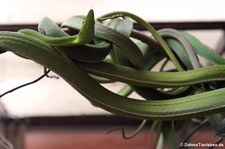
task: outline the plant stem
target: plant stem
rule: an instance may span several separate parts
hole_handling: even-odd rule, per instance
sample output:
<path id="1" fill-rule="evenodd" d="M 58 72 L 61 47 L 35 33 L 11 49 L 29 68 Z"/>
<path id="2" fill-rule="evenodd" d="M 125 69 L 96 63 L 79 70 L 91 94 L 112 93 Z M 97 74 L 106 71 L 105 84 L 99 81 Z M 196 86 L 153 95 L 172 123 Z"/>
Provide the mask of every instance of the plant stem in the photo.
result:
<path id="1" fill-rule="evenodd" d="M 185 139 L 183 142 L 184 143 L 188 142 L 193 135 L 195 133 L 207 123 L 209 121 L 206 119 L 204 120 L 198 125 L 193 129 L 192 130 L 189 134 Z M 179 149 L 183 148 L 181 147 L 183 146 L 179 147 Z"/>
<path id="2" fill-rule="evenodd" d="M 43 75 L 42 75 L 36 79 L 30 82 L 23 84 L 8 91 L 0 95 L 0 99 L 1 98 L 7 94 L 8 94 L 17 90 L 21 88 L 35 83 L 39 81 L 46 76 L 47 76 L 50 71 L 51 70 L 45 70 Z"/>

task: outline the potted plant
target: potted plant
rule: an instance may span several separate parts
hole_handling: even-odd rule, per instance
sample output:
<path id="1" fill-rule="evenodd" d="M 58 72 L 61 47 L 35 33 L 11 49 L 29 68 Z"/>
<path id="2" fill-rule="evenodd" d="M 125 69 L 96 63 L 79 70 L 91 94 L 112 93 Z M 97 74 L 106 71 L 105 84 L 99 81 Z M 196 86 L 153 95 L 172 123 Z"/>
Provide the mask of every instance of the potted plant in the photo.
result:
<path id="1" fill-rule="evenodd" d="M 193 36 L 185 32 L 172 29 L 162 29 L 157 31 L 149 24 L 141 18 L 132 13 L 124 12 L 114 12 L 107 14 L 95 19 L 93 10 L 90 10 L 86 16 L 75 16 L 62 23 L 60 27 L 48 18 L 44 18 L 39 24 L 38 31 L 27 29 L 23 29 L 16 32 L 12 32 L 4 31 L 0 32 L 0 53 L 2 54 L 7 51 L 12 52 L 19 56 L 36 62 L 48 69 L 45 75 L 51 70 L 60 76 L 95 106 L 96 106 L 118 115 L 143 120 L 141 124 L 135 132 L 128 137 L 121 128 L 125 140 L 131 138 L 138 133 L 147 121 L 153 121 L 152 129 L 158 128 L 158 135 L 162 136 L 167 148 L 182 148 L 183 144 L 176 144 L 175 139 L 175 133 L 183 129 L 186 120 L 200 117 L 203 122 L 209 122 L 219 138 L 223 138 L 224 124 L 222 113 L 225 109 L 225 102 L 224 98 L 225 92 L 224 86 L 225 74 L 225 61 L 222 57 L 206 46 Z M 117 94 L 105 88 L 100 83 L 111 83 L 114 82 L 122 82 L 124 85 Z M 146 34 L 133 28 L 133 22 L 135 22 L 145 28 L 149 32 Z M 202 57 L 210 64 L 206 66 L 202 64 L 198 59 L 197 55 Z M 141 100 L 130 97 L 131 92 L 136 92 L 140 97 Z M 169 62 L 171 67 L 165 67 Z M 159 138 L 159 145 L 162 141 Z M 154 69 L 157 65 L 158 70 Z"/>

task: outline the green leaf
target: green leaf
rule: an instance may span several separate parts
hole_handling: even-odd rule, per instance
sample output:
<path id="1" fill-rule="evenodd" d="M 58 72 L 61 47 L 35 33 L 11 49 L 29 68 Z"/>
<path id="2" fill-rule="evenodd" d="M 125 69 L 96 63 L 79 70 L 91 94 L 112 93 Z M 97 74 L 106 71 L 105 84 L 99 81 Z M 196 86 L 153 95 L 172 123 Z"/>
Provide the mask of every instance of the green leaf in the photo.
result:
<path id="1" fill-rule="evenodd" d="M 162 125 L 162 129 L 163 137 L 167 147 L 167 149 L 175 149 L 177 148 L 175 138 L 175 128 L 174 121 L 164 121 Z"/>
<path id="2" fill-rule="evenodd" d="M 61 37 L 70 36 L 67 33 L 60 29 L 60 27 L 55 24 L 50 18 L 46 17 L 42 19 L 39 23 L 38 27 L 38 31 L 47 36 L 52 37 Z"/>
<path id="3" fill-rule="evenodd" d="M 118 18 L 114 19 L 117 20 L 112 22 L 114 23 L 110 23 L 109 26 L 119 32 L 127 37 L 130 37 L 133 27 L 133 22 L 128 18 L 122 19 Z"/>
<path id="4" fill-rule="evenodd" d="M 211 126 L 215 131 L 216 133 L 220 134 L 220 130 L 221 130 L 223 126 L 220 125 L 225 125 L 221 123 L 223 119 L 223 116 L 220 114 L 212 114 L 214 115 L 206 116 L 206 117 L 208 120 Z"/>
<path id="5" fill-rule="evenodd" d="M 217 134 L 219 136 L 223 138 L 225 138 L 225 119 L 223 119 L 219 126 L 219 128 Z"/>

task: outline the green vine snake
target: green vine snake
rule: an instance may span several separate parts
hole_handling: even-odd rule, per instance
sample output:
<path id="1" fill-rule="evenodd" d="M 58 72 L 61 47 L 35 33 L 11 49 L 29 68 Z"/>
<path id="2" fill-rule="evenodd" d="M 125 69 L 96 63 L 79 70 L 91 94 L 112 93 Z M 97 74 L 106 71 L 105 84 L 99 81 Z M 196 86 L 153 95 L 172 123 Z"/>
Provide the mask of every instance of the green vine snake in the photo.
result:
<path id="1" fill-rule="evenodd" d="M 204 83 L 213 83 L 225 80 L 225 65 L 220 65 L 201 68 L 193 70 L 185 70 L 181 65 L 164 40 L 153 28 L 140 18 L 133 14 L 125 12 L 117 12 L 108 14 L 99 18 L 95 22 L 92 9 L 83 21 L 81 26 L 76 27 L 66 22 L 62 27 L 73 29 L 79 32 L 75 35 L 63 34 L 57 37 L 44 35 L 38 32 L 30 30 L 21 30 L 17 32 L 12 32 L 4 31 L 0 32 L 0 47 L 2 51 L 10 51 L 40 64 L 50 69 L 59 75 L 81 94 L 93 104 L 113 113 L 128 117 L 139 119 L 156 119 L 165 120 L 190 118 L 225 111 L 225 88 L 218 88 L 205 92 L 174 99 L 154 100 L 140 100 L 122 96 L 112 92 L 102 86 L 93 78 L 88 74 L 90 73 L 100 77 L 107 78 L 111 80 L 123 82 L 140 87 L 169 88 L 176 88 L 186 86 L 195 86 Z M 142 52 L 132 40 L 124 36 L 101 24 L 104 20 L 116 18 L 117 17 L 129 17 L 147 28 L 161 45 L 164 51 L 180 72 L 154 72 L 143 69 L 145 60 Z M 94 60 L 94 63 L 71 58 L 63 49 L 68 47 L 85 46 L 89 44 L 93 44 L 94 40 L 97 43 L 104 41 L 103 45 L 106 44 L 114 44 L 121 48 L 132 64 L 132 67 L 122 66 L 104 61 L 102 61 L 103 58 Z M 219 56 L 202 45 L 189 34 L 184 34 L 185 37 L 195 49 L 196 53 L 200 53 L 214 64 L 224 64 L 224 59 Z M 103 47 L 104 59 L 108 55 Z M 198 52 L 204 47 L 204 52 Z M 72 50 L 76 51 L 76 48 Z M 208 55 L 213 54 L 213 56 Z"/>

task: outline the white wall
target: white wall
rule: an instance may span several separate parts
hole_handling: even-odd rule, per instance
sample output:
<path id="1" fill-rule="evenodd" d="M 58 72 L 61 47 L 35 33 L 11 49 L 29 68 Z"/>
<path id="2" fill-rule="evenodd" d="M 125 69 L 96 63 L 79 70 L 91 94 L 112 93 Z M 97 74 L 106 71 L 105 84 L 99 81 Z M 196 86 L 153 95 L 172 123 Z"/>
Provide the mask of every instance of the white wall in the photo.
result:
<path id="1" fill-rule="evenodd" d="M 0 16 L 0 24 L 5 23 L 38 22 L 42 17 L 47 16 L 51 18 L 56 21 L 61 21 L 66 19 L 74 15 L 81 14 L 86 14 L 89 9 L 94 9 L 97 17 L 105 13 L 117 10 L 121 10 L 133 12 L 150 21 L 165 21 L 172 20 L 170 21 L 183 20 L 224 20 L 225 18 L 224 12 L 225 2 L 224 0 L 190 0 L 186 1 L 176 0 L 131 0 L 68 0 L 64 1 L 60 0 L 9 0 L 1 2 Z"/>
<path id="2" fill-rule="evenodd" d="M 225 20 L 224 10 L 225 6 L 225 0 L 188 0 L 190 1 L 172 0 L 167 1 L 159 0 L 140 0 L 136 1 L 128 0 L 69 0 L 65 1 L 59 0 L 8 0 L 1 3 L 0 16 L 0 24 L 34 23 L 36 23 L 46 15 L 55 21 L 60 22 L 74 15 L 86 14 L 89 9 L 94 9 L 97 16 L 116 10 L 121 10 L 133 12 L 147 20 L 152 21 L 216 21 Z M 26 87 L 6 96 L 1 99 L 12 116 L 27 116 L 50 115 L 69 115 L 92 114 L 108 114 L 106 112 L 93 106 L 66 83 L 61 79 L 58 80 L 46 78 L 31 86 Z M 28 60 L 22 59 L 12 54 L 9 53 L 0 55 L 0 94 L 14 87 L 32 80 L 40 76 L 43 72 L 42 67 Z M 212 31 L 207 33 L 203 32 L 192 32 L 196 35 L 204 42 L 213 48 L 217 46 L 219 38 L 223 34 L 219 31 Z M 110 86 L 116 90 L 118 89 L 118 85 Z"/>

